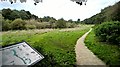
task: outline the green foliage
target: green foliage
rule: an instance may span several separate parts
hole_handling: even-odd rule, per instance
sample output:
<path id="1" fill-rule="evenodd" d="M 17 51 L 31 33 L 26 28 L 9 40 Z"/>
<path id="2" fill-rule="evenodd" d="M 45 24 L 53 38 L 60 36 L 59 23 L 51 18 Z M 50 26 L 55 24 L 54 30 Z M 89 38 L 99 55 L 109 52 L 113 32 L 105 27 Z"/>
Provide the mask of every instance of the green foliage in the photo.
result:
<path id="1" fill-rule="evenodd" d="M 96 36 L 100 39 L 100 41 L 112 43 L 120 44 L 120 22 L 104 22 L 106 23 L 101 23 L 103 24 L 99 25 L 95 28 L 95 32 Z"/>
<path id="2" fill-rule="evenodd" d="M 36 29 L 36 26 L 34 25 L 25 25 L 26 29 Z"/>
<path id="3" fill-rule="evenodd" d="M 11 24 L 12 22 L 12 20 L 8 20 L 8 19 L 4 22 Z"/>
<path id="4" fill-rule="evenodd" d="M 120 6 L 119 8 L 120 4 L 120 0 L 119 2 L 113 5 L 114 6 L 109 6 L 101 10 L 101 12 L 96 14 L 96 15 L 93 16 L 82 21 L 82 23 L 91 24 L 101 24 L 102 22 L 111 21 L 120 21 Z"/>
<path id="5" fill-rule="evenodd" d="M 99 40 L 95 35 L 94 31 L 91 31 L 90 34 L 89 33 L 85 40 L 85 43 L 88 48 L 99 58 L 103 61 L 108 65 L 119 65 L 120 63 L 120 47 L 118 45 L 110 44 L 103 42 L 99 42 Z"/>
<path id="6" fill-rule="evenodd" d="M 37 20 L 38 18 L 38 16 L 37 16 L 33 14 L 32 16 L 31 14 L 31 19 L 33 19 Z"/>
<path id="7" fill-rule="evenodd" d="M 2 9 L 2 14 L 4 18 L 5 19 L 14 20 L 18 18 L 20 18 L 24 20 L 27 20 L 33 18 L 34 19 L 38 19 L 38 17 L 37 16 L 32 14 L 28 11 L 22 10 L 20 11 L 16 10 L 12 10 L 8 8 L 9 9 Z"/>
<path id="8" fill-rule="evenodd" d="M 49 22 L 50 18 L 49 16 L 44 16 L 43 19 L 44 22 Z"/>
<path id="9" fill-rule="evenodd" d="M 11 24 L 12 29 L 15 30 L 21 30 L 26 29 L 25 26 L 25 22 L 21 19 L 15 19 Z"/>
<path id="10" fill-rule="evenodd" d="M 10 20 L 14 20 L 18 18 L 21 18 L 19 14 L 19 11 L 17 10 L 13 10 L 10 14 Z"/>
<path id="11" fill-rule="evenodd" d="M 4 18 L 5 19 L 10 19 L 11 18 L 10 15 L 12 11 L 10 10 L 12 9 L 7 8 L 9 9 L 3 9 L 2 11 L 2 15 Z"/>
<path id="12" fill-rule="evenodd" d="M 2 41 L 2 45 L 5 45 L 17 42 L 23 41 L 23 40 L 28 42 L 30 45 L 36 49 L 45 56 L 45 58 L 34 66 L 33 67 L 59 67 L 64 66 L 68 67 L 66 66 L 72 67 L 74 66 L 76 61 L 75 56 L 76 56 L 75 53 L 74 49 L 77 39 L 82 36 L 85 32 L 87 32 L 90 27 L 82 26 L 84 27 L 79 29 L 81 30 L 69 31 L 61 31 L 55 30 L 51 32 L 42 33 L 37 30 L 37 32 L 33 31 L 35 30 L 27 31 L 19 31 L 9 32 L 9 35 L 7 32 L 2 34 L 3 39 Z"/>
<path id="13" fill-rule="evenodd" d="M 76 24 L 74 23 L 66 23 L 66 27 L 68 28 L 72 28 L 76 27 Z"/>
<path id="14" fill-rule="evenodd" d="M 22 10 L 18 13 L 21 19 L 26 20 L 30 19 L 31 18 L 30 14 L 31 15 L 28 11 L 28 14 L 27 11 L 23 10 Z"/>
<path id="15" fill-rule="evenodd" d="M 78 18 L 77 23 L 80 23 L 80 19 L 79 20 Z"/>
<path id="16" fill-rule="evenodd" d="M 52 17 L 48 16 L 45 16 L 42 18 L 42 22 L 50 22 L 52 20 L 56 21 L 56 19 Z"/>
<path id="17" fill-rule="evenodd" d="M 2 9 L 2 13 L 3 17 L 5 17 L 2 23 L 3 23 L 3 31 L 12 30 L 18 30 L 33 29 L 37 29 L 52 28 L 72 28 L 76 26 L 76 23 L 71 19 L 67 21 L 62 18 L 58 20 L 55 19 L 55 18 L 48 16 L 46 16 L 42 18 L 37 18 L 39 17 L 35 15 L 30 13 L 29 11 L 22 10 L 18 11 L 20 10 L 12 10 L 8 8 L 9 9 Z M 17 18 L 19 18 L 22 20 L 17 20 Z M 79 20 L 80 22 L 80 19 Z M 26 23 L 23 23 L 24 22 Z"/>
<path id="18" fill-rule="evenodd" d="M 74 21 L 71 19 L 69 19 L 68 22 L 72 23 Z"/>
<path id="19" fill-rule="evenodd" d="M 40 23 L 36 25 L 36 28 L 39 29 L 44 29 L 46 27 L 44 23 L 45 22 L 41 23 Z"/>
<path id="20" fill-rule="evenodd" d="M 0 31 L 2 31 L 2 22 L 3 18 L 1 14 L 1 10 L 0 13 Z"/>
<path id="21" fill-rule="evenodd" d="M 2 31 L 6 31 L 11 29 L 11 24 L 10 26 L 11 21 L 10 20 L 6 20 L 2 19 Z"/>
<path id="22" fill-rule="evenodd" d="M 60 19 L 56 22 L 56 26 L 59 28 L 66 28 L 66 23 L 64 19 L 62 18 Z"/>

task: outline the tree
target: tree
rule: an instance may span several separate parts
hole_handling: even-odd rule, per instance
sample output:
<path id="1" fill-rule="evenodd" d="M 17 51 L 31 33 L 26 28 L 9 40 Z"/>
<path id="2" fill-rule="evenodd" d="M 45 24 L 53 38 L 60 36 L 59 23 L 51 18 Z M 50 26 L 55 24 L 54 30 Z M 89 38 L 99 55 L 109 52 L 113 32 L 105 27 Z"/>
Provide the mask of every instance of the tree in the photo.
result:
<path id="1" fill-rule="evenodd" d="M 43 19 L 44 22 L 49 22 L 50 19 L 52 19 L 48 16 L 44 16 Z"/>
<path id="2" fill-rule="evenodd" d="M 8 20 L 14 20 L 18 18 L 22 18 L 21 17 L 18 10 L 13 10 L 10 15 L 10 19 Z"/>
<path id="3" fill-rule="evenodd" d="M 2 11 L 2 15 L 4 18 L 5 19 L 11 19 L 11 15 L 10 17 L 12 10 L 8 8 L 9 9 L 3 9 Z"/>
<path id="4" fill-rule="evenodd" d="M 19 13 L 21 19 L 26 20 L 30 19 L 30 17 L 26 12 L 25 10 L 21 10 Z"/>
<path id="5" fill-rule="evenodd" d="M 69 19 L 68 22 L 72 23 L 74 21 L 71 19 Z"/>
<path id="6" fill-rule="evenodd" d="M 5 19 L 14 20 L 18 18 L 20 18 L 24 20 L 33 19 L 38 19 L 38 16 L 35 15 L 30 13 L 29 11 L 21 10 L 20 11 L 16 10 L 12 10 L 8 8 L 9 9 L 4 9 L 2 10 L 2 14 L 4 18 Z"/>
<path id="7" fill-rule="evenodd" d="M 39 17 L 33 14 L 31 15 L 31 19 L 33 19 L 37 20 L 38 18 Z"/>
<path id="8" fill-rule="evenodd" d="M 31 17 L 31 13 L 28 11 L 25 12 L 28 14 L 30 20 Z"/>
<path id="9" fill-rule="evenodd" d="M 66 28 L 66 21 L 62 18 L 60 19 L 56 22 L 56 26 L 59 28 Z"/>
<path id="10" fill-rule="evenodd" d="M 54 28 L 54 24 L 56 21 L 57 20 L 51 19 L 50 18 L 49 23 L 51 28 Z"/>
<path id="11" fill-rule="evenodd" d="M 6 20 L 2 19 L 2 31 L 6 31 L 10 30 L 11 26 L 10 25 L 9 20 L 5 21 Z"/>
<path id="12" fill-rule="evenodd" d="M 77 23 L 80 23 L 80 19 L 79 20 L 78 18 Z"/>

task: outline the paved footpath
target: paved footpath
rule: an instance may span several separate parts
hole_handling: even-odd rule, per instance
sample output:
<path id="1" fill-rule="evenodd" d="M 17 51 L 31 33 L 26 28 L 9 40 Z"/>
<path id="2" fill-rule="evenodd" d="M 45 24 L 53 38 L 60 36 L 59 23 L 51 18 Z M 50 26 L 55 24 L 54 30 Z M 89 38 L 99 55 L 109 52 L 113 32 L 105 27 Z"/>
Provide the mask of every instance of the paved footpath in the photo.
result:
<path id="1" fill-rule="evenodd" d="M 78 40 L 75 47 L 76 57 L 76 64 L 77 66 L 84 65 L 100 65 L 105 66 L 105 63 L 102 61 L 91 52 L 85 45 L 84 41 L 89 32 L 93 29 L 92 28 L 80 38 Z"/>

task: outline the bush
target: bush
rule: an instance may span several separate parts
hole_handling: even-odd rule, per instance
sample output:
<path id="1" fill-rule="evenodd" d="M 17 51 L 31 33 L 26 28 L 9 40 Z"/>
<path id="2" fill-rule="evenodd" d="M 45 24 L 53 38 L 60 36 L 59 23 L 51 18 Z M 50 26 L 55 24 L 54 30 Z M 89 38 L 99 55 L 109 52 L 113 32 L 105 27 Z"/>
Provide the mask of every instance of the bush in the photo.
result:
<path id="1" fill-rule="evenodd" d="M 25 25 L 26 29 L 36 29 L 36 26 L 34 25 Z"/>
<path id="2" fill-rule="evenodd" d="M 57 28 L 57 27 L 56 23 L 53 23 L 51 27 L 53 28 Z"/>
<path id="3" fill-rule="evenodd" d="M 58 28 L 66 28 L 66 22 L 62 19 L 60 19 L 55 23 Z"/>
<path id="4" fill-rule="evenodd" d="M 73 28 L 77 25 L 75 23 L 71 23 L 69 22 L 66 24 L 67 28 Z"/>
<path id="5" fill-rule="evenodd" d="M 36 27 L 38 29 L 51 28 L 50 23 L 48 22 L 37 22 L 36 20 L 32 19 L 28 21 L 25 21 L 27 25 L 32 25 L 33 28 L 33 26 Z"/>
<path id="6" fill-rule="evenodd" d="M 10 30 L 11 27 L 9 22 L 12 22 L 8 20 L 5 21 L 4 19 L 0 22 L 2 22 L 2 31 L 6 31 Z"/>
<path id="7" fill-rule="evenodd" d="M 37 21 L 33 19 L 29 19 L 31 20 L 26 20 L 25 23 L 31 25 L 35 25 Z"/>
<path id="8" fill-rule="evenodd" d="M 12 24 L 12 20 L 8 20 L 8 18 L 5 22 L 10 24 L 11 22 Z"/>
<path id="9" fill-rule="evenodd" d="M 26 23 L 21 19 L 15 19 L 11 24 L 13 30 L 21 30 L 26 29 L 25 25 Z"/>
<path id="10" fill-rule="evenodd" d="M 95 34 L 100 40 L 100 41 L 112 43 L 120 44 L 120 22 L 107 22 L 103 23 L 99 25 L 95 28 Z"/>
<path id="11" fill-rule="evenodd" d="M 39 29 L 44 29 L 46 26 L 43 22 L 41 23 L 36 24 L 36 28 Z"/>

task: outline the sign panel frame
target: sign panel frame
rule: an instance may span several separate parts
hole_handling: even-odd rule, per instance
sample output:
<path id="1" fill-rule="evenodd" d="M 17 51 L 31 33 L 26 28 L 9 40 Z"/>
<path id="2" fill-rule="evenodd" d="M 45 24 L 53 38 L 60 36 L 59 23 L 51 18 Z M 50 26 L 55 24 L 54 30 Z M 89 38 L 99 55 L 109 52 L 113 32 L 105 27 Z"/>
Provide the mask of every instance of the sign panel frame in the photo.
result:
<path id="1" fill-rule="evenodd" d="M 28 44 L 26 41 L 22 41 L 22 42 L 14 43 L 14 44 L 9 44 L 9 45 L 2 46 L 2 48 L 0 49 L 0 52 L 2 52 L 2 58 L 3 58 L 4 55 L 3 55 L 3 50 L 8 50 L 8 49 L 11 49 L 20 45 L 21 46 L 21 44 L 23 44 L 23 43 L 26 44 L 28 47 L 31 48 L 33 51 L 35 51 L 35 53 L 37 53 L 41 57 L 38 59 L 36 61 L 29 65 L 26 64 L 25 66 L 31 66 L 39 62 L 39 61 L 41 61 L 42 59 L 44 59 L 44 56 L 40 53 L 36 49 L 31 46 L 30 46 L 30 44 Z M 2 59 L 2 63 L 3 63 L 3 59 Z M 4 66 L 3 64 L 1 66 Z M 5 65 L 6 66 L 6 65 Z M 9 65 L 8 66 L 9 66 Z"/>

